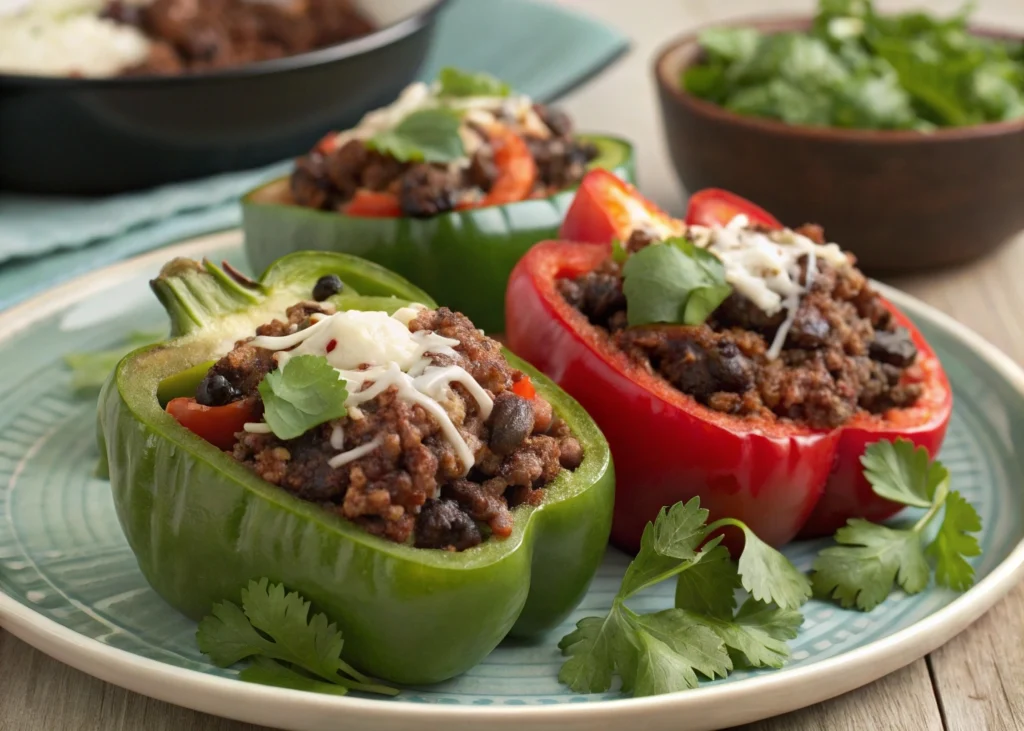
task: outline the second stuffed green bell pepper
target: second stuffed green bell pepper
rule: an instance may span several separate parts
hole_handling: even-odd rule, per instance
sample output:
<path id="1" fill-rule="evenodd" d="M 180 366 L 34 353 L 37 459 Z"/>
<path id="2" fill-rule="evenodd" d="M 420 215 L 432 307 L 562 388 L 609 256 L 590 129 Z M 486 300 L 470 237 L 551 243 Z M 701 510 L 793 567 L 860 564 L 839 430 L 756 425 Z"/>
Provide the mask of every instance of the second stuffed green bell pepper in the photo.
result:
<path id="1" fill-rule="evenodd" d="M 242 203 L 247 255 L 255 266 L 262 267 L 287 252 L 310 249 L 348 252 L 382 264 L 427 290 L 436 300 L 470 317 L 487 332 L 500 332 L 504 325 L 503 301 L 506 282 L 513 266 L 531 245 L 555 235 L 580 180 L 588 169 L 604 168 L 629 181 L 635 176 L 632 145 L 621 139 L 575 133 L 567 116 L 514 93 L 495 79 L 446 69 L 433 85 L 413 84 L 389 107 L 371 112 L 352 130 L 330 134 L 297 162 L 290 176 L 269 183 L 247 194 Z"/>
<path id="2" fill-rule="evenodd" d="M 171 339 L 125 356 L 102 390 L 99 408 L 100 442 L 122 528 L 147 580 L 166 601 L 190 617 L 202 618 L 216 601 L 236 601 L 248 581 L 265 577 L 303 594 L 345 631 L 344 658 L 365 672 L 393 683 L 424 684 L 451 678 L 479 663 L 507 635 L 531 637 L 559 625 L 581 600 L 603 556 L 609 531 L 613 498 L 613 469 L 607 444 L 593 422 L 571 398 L 512 354 L 498 371 L 516 374 L 509 393 L 494 395 L 492 416 L 504 402 L 547 404 L 551 433 L 568 434 L 579 452 L 539 490 L 525 487 L 523 503 L 506 511 L 508 521 L 473 512 L 481 527 L 468 523 L 459 506 L 415 526 L 415 540 L 399 529 L 411 522 L 382 523 L 380 516 L 402 517 L 391 508 L 352 521 L 328 498 L 302 495 L 301 487 L 266 470 L 269 458 L 289 476 L 290 465 L 309 457 L 310 431 L 290 441 L 270 433 L 271 404 L 248 399 L 210 407 L 197 402 L 239 385 L 220 378 L 222 364 L 235 357 L 256 328 L 275 320 L 276 338 L 304 340 L 302 345 L 276 348 L 270 375 L 288 376 L 299 351 L 325 332 L 365 318 L 392 328 L 401 314 L 417 313 L 415 323 L 432 319 L 460 323 L 459 316 L 435 307 L 424 292 L 383 268 L 346 254 L 301 251 L 276 261 L 257 282 L 224 267 L 178 259 L 168 264 L 151 285 L 171 318 Z M 514 481 L 495 441 L 497 417 L 492 417 L 490 438 L 464 484 L 486 470 Z M 456 528 L 477 538 L 445 550 L 415 547 L 424 532 Z M 423 393 L 436 394 L 436 377 L 455 378 L 451 370 L 460 353 L 449 350 L 449 357 L 416 383 Z M 277 319 L 298 302 L 315 313 L 293 327 Z M 346 331 L 351 341 L 326 340 L 325 353 L 339 353 L 361 339 L 359 332 Z M 437 328 L 423 340 L 443 352 L 446 337 L 456 332 Z M 241 458 L 243 441 L 252 454 L 262 439 L 273 443 L 254 461 Z M 348 374 L 348 392 L 360 392 L 351 379 L 373 371 L 365 362 Z M 541 438 L 535 411 L 534 435 L 519 443 L 554 444 L 554 436 Z M 361 420 L 380 418 L 384 408 L 365 401 Z M 359 424 L 351 420 L 341 438 L 348 444 L 358 441 Z M 218 418 L 190 425 L 191 410 L 219 413 Z M 364 353 L 385 342 L 377 332 L 364 339 Z M 373 463 L 360 460 L 359 476 L 375 478 Z M 385 434 L 359 452 L 392 445 Z M 321 462 L 313 482 L 334 479 Z M 218 442 L 226 428 L 237 440 L 234 446 Z M 411 487 L 400 474 L 392 497 Z M 347 490 L 355 490 L 357 470 L 352 467 Z M 309 302 L 312 292 L 326 281 L 330 286 Z M 383 495 L 369 491 L 367 505 Z M 467 395 L 464 416 L 473 414 Z"/>

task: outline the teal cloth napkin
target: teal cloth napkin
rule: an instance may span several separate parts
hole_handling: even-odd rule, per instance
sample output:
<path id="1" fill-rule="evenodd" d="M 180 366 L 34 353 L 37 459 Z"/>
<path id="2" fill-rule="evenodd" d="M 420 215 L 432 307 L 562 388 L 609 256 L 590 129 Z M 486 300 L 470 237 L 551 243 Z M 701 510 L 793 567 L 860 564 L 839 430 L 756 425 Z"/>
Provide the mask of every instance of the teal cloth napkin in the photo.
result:
<path id="1" fill-rule="evenodd" d="M 260 183 L 285 173 L 291 164 L 288 160 L 260 169 L 231 173 L 98 200 L 0 194 L 0 309 L 51 286 L 98 267 L 182 239 L 236 226 L 240 223 L 239 196 Z M 422 73 L 422 79 L 433 79 L 440 68 L 449 65 L 491 72 L 539 101 L 550 101 L 596 74 L 628 48 L 629 42 L 622 34 L 584 15 L 553 4 L 528 0 L 452 0 L 439 19 L 434 42 Z"/>

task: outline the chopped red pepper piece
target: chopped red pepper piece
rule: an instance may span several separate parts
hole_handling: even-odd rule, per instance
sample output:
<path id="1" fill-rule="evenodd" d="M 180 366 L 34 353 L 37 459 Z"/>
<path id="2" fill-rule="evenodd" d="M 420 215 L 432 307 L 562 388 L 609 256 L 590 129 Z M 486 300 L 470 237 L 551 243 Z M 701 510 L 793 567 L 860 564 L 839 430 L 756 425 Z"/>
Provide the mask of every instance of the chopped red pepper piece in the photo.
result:
<path id="1" fill-rule="evenodd" d="M 352 200 L 344 206 L 343 213 L 350 216 L 359 217 L 386 218 L 401 217 L 402 212 L 398 197 L 392 193 L 372 191 L 360 188 L 355 194 Z"/>
<path id="2" fill-rule="evenodd" d="M 512 388 L 513 393 L 527 400 L 533 400 L 536 394 L 535 388 L 528 376 L 524 376 L 521 380 L 514 382 Z"/>
<path id="3" fill-rule="evenodd" d="M 699 495 L 712 518 L 733 517 L 745 521 L 761 538 L 778 547 L 798 536 L 829 535 L 853 516 L 877 521 L 895 513 L 900 506 L 875 496 L 864 478 L 859 460 L 868 442 L 906 437 L 935 455 L 942 443 L 951 412 L 952 396 L 948 381 L 933 351 L 907 318 L 883 301 L 899 324 L 909 329 L 919 352 L 918 367 L 924 392 L 915 406 L 878 415 L 862 414 L 838 429 L 822 432 L 788 420 L 742 418 L 708 409 L 610 346 L 607 338 L 561 296 L 556 287 L 557 279 L 578 276 L 596 268 L 608 255 L 608 249 L 588 243 L 543 242 L 529 251 L 512 273 L 506 296 L 506 334 L 509 347 L 555 380 L 590 412 L 608 439 L 616 462 L 616 500 L 612 539 L 626 550 L 637 550 L 644 527 L 662 507 Z M 706 224 L 715 222 L 706 209 L 697 218 Z M 730 221 L 735 207 L 722 210 Z"/>
<path id="4" fill-rule="evenodd" d="M 480 207 L 506 204 L 526 199 L 532 190 L 537 177 L 537 165 L 524 139 L 506 126 L 496 125 L 489 133 L 494 152 L 494 162 L 499 172 L 488 193 L 480 202 Z"/>
<path id="5" fill-rule="evenodd" d="M 255 420 L 256 416 L 252 402 L 248 400 L 234 402 L 221 406 L 212 407 L 198 404 L 194 398 L 181 397 L 170 400 L 165 410 L 183 426 L 210 443 L 222 450 L 231 450 L 236 442 L 235 435 L 243 430 L 244 424 Z"/>

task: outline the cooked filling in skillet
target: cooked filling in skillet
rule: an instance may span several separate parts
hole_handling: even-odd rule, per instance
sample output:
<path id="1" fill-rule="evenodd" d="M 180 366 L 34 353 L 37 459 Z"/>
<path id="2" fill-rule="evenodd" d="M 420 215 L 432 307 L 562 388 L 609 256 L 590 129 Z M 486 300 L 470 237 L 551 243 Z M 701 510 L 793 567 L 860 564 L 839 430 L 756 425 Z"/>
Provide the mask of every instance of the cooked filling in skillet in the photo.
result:
<path id="1" fill-rule="evenodd" d="M 138 30 L 149 39 L 148 52 L 141 61 L 122 71 L 122 75 L 176 74 L 217 69 L 299 54 L 339 43 L 368 34 L 375 29 L 373 23 L 361 14 L 350 0 L 289 0 L 272 2 L 244 0 L 154 0 L 140 3 L 136 0 L 109 0 L 100 17 Z"/>
<path id="2" fill-rule="evenodd" d="M 307 301 L 288 308 L 286 320 L 275 320 L 258 328 L 255 337 L 242 340 L 212 367 L 197 389 L 196 402 L 209 407 L 248 401 L 253 419 L 237 435 L 231 455 L 267 481 L 363 526 L 370 533 L 418 547 L 459 551 L 479 544 L 489 536 L 507 537 L 513 529 L 512 507 L 542 502 L 545 487 L 563 471 L 577 468 L 583 459 L 581 445 L 533 387 L 528 376 L 508 365 L 497 342 L 485 336 L 464 316 L 446 309 L 404 308 L 390 316 L 383 312 L 336 311 L 328 302 Z M 347 384 L 346 415 L 316 425 L 295 438 L 279 439 L 266 421 L 260 383 L 280 368 L 286 376 L 292 359 L 306 355 L 325 358 Z"/>
<path id="3" fill-rule="evenodd" d="M 594 144 L 574 137 L 571 120 L 564 113 L 533 102 L 527 97 L 514 94 L 497 80 L 447 69 L 434 84 L 416 83 L 407 88 L 393 105 L 369 113 L 354 129 L 326 136 L 306 155 L 297 160 L 290 182 L 293 201 L 302 206 L 360 216 L 396 216 L 427 217 L 457 209 L 501 204 L 550 195 L 579 182 L 599 152 Z M 469 83 L 451 83 L 452 76 Z"/>
<path id="4" fill-rule="evenodd" d="M 853 259 L 834 244 L 826 244 L 819 226 L 805 226 L 797 230 L 771 231 L 752 226 L 741 216 L 724 228 L 688 227 L 684 239 L 720 259 L 728 294 L 700 324 L 652 323 L 630 327 L 623 271 L 634 256 L 656 242 L 656 234 L 637 229 L 614 257 L 592 272 L 557 283 L 562 296 L 636 361 L 709 408 L 732 415 L 791 420 L 817 428 L 837 428 L 861 412 L 878 413 L 915 404 L 921 392 L 916 346 L 906 330 L 895 324 Z"/>

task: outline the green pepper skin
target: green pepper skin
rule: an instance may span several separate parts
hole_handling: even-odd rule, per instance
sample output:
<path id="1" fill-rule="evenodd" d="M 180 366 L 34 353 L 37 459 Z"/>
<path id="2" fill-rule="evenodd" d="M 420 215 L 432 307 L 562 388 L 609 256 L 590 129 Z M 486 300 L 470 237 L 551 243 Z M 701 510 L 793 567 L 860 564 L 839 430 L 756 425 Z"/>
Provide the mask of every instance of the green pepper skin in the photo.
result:
<path id="1" fill-rule="evenodd" d="M 509 354 L 510 363 L 530 374 L 537 389 L 571 427 L 584 448 L 585 460 L 574 473 L 565 472 L 549 487 L 541 506 L 516 508 L 514 534 L 460 553 L 412 548 L 369 535 L 362 528 L 270 484 L 183 427 L 163 411 L 156 395 L 173 396 L 188 388 L 187 369 L 220 356 L 237 339 L 309 295 L 318 276 L 337 272 L 346 284 L 344 294 L 331 299 L 341 307 L 392 310 L 410 300 L 434 306 L 428 295 L 378 266 L 344 254 L 303 252 L 286 257 L 274 264 L 255 287 L 238 284 L 213 265 L 176 260 L 152 284 L 171 315 L 173 340 L 135 351 L 122 360 L 101 392 L 99 409 L 100 439 L 121 526 L 147 580 L 168 603 L 195 620 L 207 615 L 215 601 L 236 600 L 249 580 L 265 577 L 302 593 L 341 627 L 345 635 L 344 659 L 371 675 L 396 683 L 427 684 L 453 677 L 476 665 L 507 635 L 530 637 L 551 629 L 564 620 L 582 598 L 602 558 L 610 529 L 614 483 L 611 455 L 601 432 L 575 401 L 532 368 Z"/>
<path id="2" fill-rule="evenodd" d="M 430 218 L 361 218 L 287 204 L 288 178 L 279 179 L 248 193 L 242 200 L 246 255 L 257 270 L 290 251 L 305 250 L 340 251 L 369 259 L 411 280 L 431 294 L 438 302 L 465 314 L 487 332 L 501 332 L 504 328 L 504 293 L 511 270 L 526 251 L 537 242 L 555 237 L 574 195 L 575 186 L 547 198 L 444 214 Z M 617 138 L 578 135 L 596 144 L 602 153 L 590 166 L 606 168 L 632 183 L 635 177 L 632 145 Z"/>

